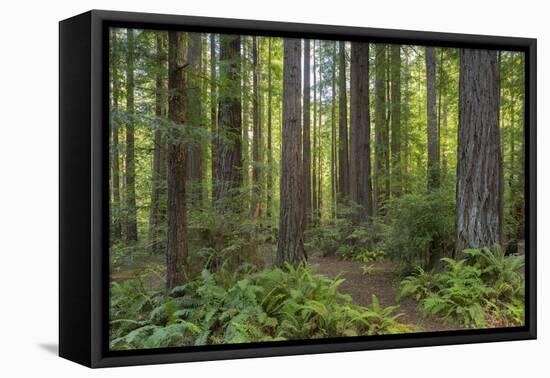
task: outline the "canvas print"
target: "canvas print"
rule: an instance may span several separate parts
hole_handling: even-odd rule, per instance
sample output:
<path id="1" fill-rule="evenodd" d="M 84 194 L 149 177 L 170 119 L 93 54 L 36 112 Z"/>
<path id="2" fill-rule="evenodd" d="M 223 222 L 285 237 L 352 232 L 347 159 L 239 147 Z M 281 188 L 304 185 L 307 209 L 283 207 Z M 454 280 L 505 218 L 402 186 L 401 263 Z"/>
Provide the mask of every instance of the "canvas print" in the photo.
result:
<path id="1" fill-rule="evenodd" d="M 525 145 L 524 141 L 525 57 L 523 52 L 382 43 L 120 28 L 109 29 L 109 268 L 109 347 L 111 351 L 301 340 L 515 327 L 524 325 L 525 289 Z"/>

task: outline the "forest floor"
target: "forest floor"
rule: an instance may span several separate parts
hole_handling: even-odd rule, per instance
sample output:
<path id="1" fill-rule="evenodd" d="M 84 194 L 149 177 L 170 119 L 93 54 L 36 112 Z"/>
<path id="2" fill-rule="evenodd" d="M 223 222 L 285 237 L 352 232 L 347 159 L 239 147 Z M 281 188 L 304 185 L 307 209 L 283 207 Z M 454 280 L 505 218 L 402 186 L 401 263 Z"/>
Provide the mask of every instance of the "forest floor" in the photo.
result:
<path id="1" fill-rule="evenodd" d="M 338 276 L 346 280 L 339 287 L 340 292 L 351 295 L 354 303 L 363 306 L 370 306 L 374 293 L 377 297 L 382 307 L 399 305 L 395 312 L 402 315 L 397 320 L 402 323 L 415 325 L 418 332 L 444 331 L 462 329 L 460 325 L 451 323 L 442 319 L 431 317 L 423 317 L 417 307 L 417 302 L 410 298 L 397 300 L 400 282 L 398 270 L 394 262 L 387 260 L 376 261 L 372 263 L 373 269 L 371 273 L 363 274 L 363 263 L 359 261 L 344 259 L 334 255 L 324 256 L 320 251 L 308 250 L 308 264 L 314 272 L 321 274 L 333 279 Z M 137 259 L 116 266 L 111 273 L 111 281 L 119 281 L 138 276 L 150 270 L 151 257 Z M 272 267 L 275 259 L 276 245 L 265 244 L 261 247 L 260 252 L 266 267 Z M 162 285 L 161 274 L 148 275 L 146 286 L 151 287 Z M 153 265 L 160 266 L 163 261 L 159 258 Z"/>
<path id="2" fill-rule="evenodd" d="M 420 314 L 415 301 L 410 298 L 403 299 L 398 302 L 396 299 L 399 291 L 400 278 L 395 269 L 395 264 L 386 260 L 373 262 L 373 272 L 365 276 L 362 269 L 363 264 L 359 261 L 345 260 L 335 256 L 324 256 L 320 253 L 313 253 L 308 261 L 314 271 L 332 278 L 339 276 L 345 280 L 339 287 L 340 291 L 350 295 L 355 303 L 364 306 L 369 306 L 375 293 L 382 307 L 399 305 L 399 308 L 394 312 L 402 314 L 397 321 L 403 323 L 414 324 L 419 332 L 442 331 L 462 329 L 459 325 L 453 324 L 446 321 L 434 318 L 425 318 Z"/>

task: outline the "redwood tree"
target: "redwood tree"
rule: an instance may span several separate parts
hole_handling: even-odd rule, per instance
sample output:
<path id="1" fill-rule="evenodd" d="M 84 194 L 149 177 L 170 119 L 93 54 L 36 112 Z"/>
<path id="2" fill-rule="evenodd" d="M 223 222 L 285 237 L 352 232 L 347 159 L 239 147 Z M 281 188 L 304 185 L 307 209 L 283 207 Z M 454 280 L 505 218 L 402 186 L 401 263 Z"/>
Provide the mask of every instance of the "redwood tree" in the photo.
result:
<path id="1" fill-rule="evenodd" d="M 339 44 L 339 129 L 338 152 L 338 159 L 339 167 L 338 171 L 339 177 L 339 183 L 338 188 L 340 193 L 345 196 L 348 196 L 350 192 L 349 173 L 349 156 L 348 141 L 347 118 L 347 97 L 346 74 L 346 59 L 345 42 L 340 41 Z"/>
<path id="2" fill-rule="evenodd" d="M 459 107 L 456 207 L 456 258 L 464 257 L 463 250 L 467 248 L 477 248 L 502 243 L 503 223 L 503 166 L 500 142 L 499 119 L 499 103 L 497 59 L 497 52 L 493 50 L 475 49 L 462 49 L 460 59 Z"/>
<path id="3" fill-rule="evenodd" d="M 172 123 L 168 140 L 168 220 L 166 261 L 167 271 L 166 282 L 167 288 L 171 289 L 183 283 L 184 275 L 184 267 L 188 254 L 187 218 L 186 209 L 186 155 L 187 149 L 183 139 L 186 112 L 185 107 L 186 103 L 185 94 L 186 85 L 184 71 L 186 65 L 184 45 L 184 36 L 182 32 L 169 31 L 169 89 L 171 93 L 168 113 L 169 119 Z"/>
<path id="4" fill-rule="evenodd" d="M 440 164 L 439 131 L 437 126 L 436 111 L 436 61 L 435 52 L 433 47 L 426 47 L 425 52 L 427 87 L 427 96 L 428 146 L 428 188 L 429 190 L 440 187 Z"/>
<path id="5" fill-rule="evenodd" d="M 358 219 L 363 222 L 373 215 L 372 191 L 371 178 L 371 152 L 369 88 L 369 43 L 352 42 L 351 47 L 350 122 L 350 196 L 353 201 L 362 207 L 360 211 Z"/>
<path id="6" fill-rule="evenodd" d="M 126 214 L 125 218 L 126 232 L 126 241 L 132 243 L 138 240 L 137 221 L 136 196 L 135 178 L 136 174 L 135 161 L 135 132 L 133 114 L 134 116 L 134 92 L 135 88 L 134 79 L 134 29 L 127 29 L 126 78 L 126 111 L 129 120 L 126 125 L 126 157 L 125 161 L 126 169 Z"/>
<path id="7" fill-rule="evenodd" d="M 300 153 L 301 125 L 301 40 L 284 38 L 283 95 L 283 116 L 280 191 L 280 212 L 278 242 L 276 261 L 277 265 L 282 266 L 287 262 L 294 264 L 298 264 L 306 260 L 306 256 L 303 241 L 303 210 L 302 203 L 303 199 L 302 178 L 302 157 Z"/>

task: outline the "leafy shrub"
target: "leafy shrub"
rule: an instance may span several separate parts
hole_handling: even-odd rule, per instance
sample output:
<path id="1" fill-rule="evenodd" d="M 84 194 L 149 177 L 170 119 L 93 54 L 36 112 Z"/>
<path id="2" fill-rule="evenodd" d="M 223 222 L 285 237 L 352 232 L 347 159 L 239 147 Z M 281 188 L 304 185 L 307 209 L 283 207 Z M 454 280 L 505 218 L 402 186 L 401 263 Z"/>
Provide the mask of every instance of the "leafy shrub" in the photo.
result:
<path id="1" fill-rule="evenodd" d="M 455 221 L 454 216 L 454 202 L 452 191 L 443 189 L 421 194 L 408 194 L 393 200 L 388 204 L 386 218 L 390 221 L 384 232 L 382 246 L 389 257 L 413 265 L 420 263 L 425 265 L 428 260 L 430 249 L 449 250 L 454 246 Z"/>
<path id="2" fill-rule="evenodd" d="M 364 307 L 353 304 L 350 296 L 340 292 L 338 288 L 344 279 L 330 279 L 313 273 L 306 267 L 295 268 L 289 265 L 282 269 L 271 269 L 244 275 L 203 271 L 200 276 L 181 286 L 175 288 L 169 293 L 152 292 L 133 295 L 126 291 L 119 290 L 121 286 L 128 285 L 128 291 L 133 283 L 119 285 L 111 291 L 114 307 L 111 313 L 111 345 L 112 349 L 149 348 L 172 346 L 251 342 L 275 340 L 301 339 L 393 333 L 411 331 L 412 327 L 397 322 L 396 306 L 382 308 L 374 295 L 370 306 Z"/>
<path id="3" fill-rule="evenodd" d="M 447 269 L 439 273 L 428 273 L 419 267 L 415 274 L 407 277 L 401 282 L 400 297 L 410 296 L 419 302 L 420 309 L 426 315 L 436 315 L 457 321 L 465 327 L 483 328 L 488 326 L 521 325 L 524 321 L 524 276 L 519 272 L 524 263 L 523 256 L 505 256 L 502 250 L 498 245 L 490 249 L 486 248 L 464 250 L 469 257 L 458 261 L 448 258 L 441 259 L 446 263 Z"/>

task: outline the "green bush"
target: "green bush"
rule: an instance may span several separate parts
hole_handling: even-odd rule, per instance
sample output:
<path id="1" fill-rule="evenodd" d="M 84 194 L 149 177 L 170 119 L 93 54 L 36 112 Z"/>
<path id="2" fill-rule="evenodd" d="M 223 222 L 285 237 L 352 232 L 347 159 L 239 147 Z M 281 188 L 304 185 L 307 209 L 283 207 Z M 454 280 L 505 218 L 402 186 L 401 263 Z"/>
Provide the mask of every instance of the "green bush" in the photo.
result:
<path id="1" fill-rule="evenodd" d="M 524 278 L 521 270 L 524 264 L 523 256 L 505 256 L 499 245 L 492 248 L 470 249 L 464 251 L 469 257 L 458 261 L 448 258 L 441 259 L 446 265 L 446 270 L 439 273 L 428 273 L 419 267 L 415 274 L 407 277 L 401 282 L 400 297 L 410 296 L 419 302 L 420 309 L 426 315 L 436 315 L 459 322 L 463 327 L 483 328 L 488 327 L 520 325 L 524 324 Z"/>
<path id="2" fill-rule="evenodd" d="M 390 220 L 384 232 L 382 247 L 390 258 L 413 265 L 421 264 L 426 267 L 430 250 L 448 250 L 454 247 L 455 219 L 453 191 L 442 189 L 433 192 L 421 194 L 408 194 L 390 201 L 388 205 L 386 219 Z"/>
<path id="3" fill-rule="evenodd" d="M 200 276 L 184 285 L 177 287 L 169 293 L 152 292 L 129 295 L 130 288 L 136 285 L 135 281 L 114 287 L 111 293 L 114 305 L 111 314 L 111 348 L 116 349 L 151 348 L 173 346 L 252 342 L 276 340 L 303 339 L 395 333 L 413 331 L 412 327 L 397 322 L 396 306 L 382 308 L 374 295 L 370 306 L 364 307 L 353 304 L 350 296 L 339 292 L 338 287 L 345 280 L 338 278 L 333 280 L 311 272 L 307 267 L 295 268 L 289 265 L 282 269 L 271 269 L 244 275 L 203 271 Z M 121 292 L 120 287 L 127 285 L 127 290 Z"/>

